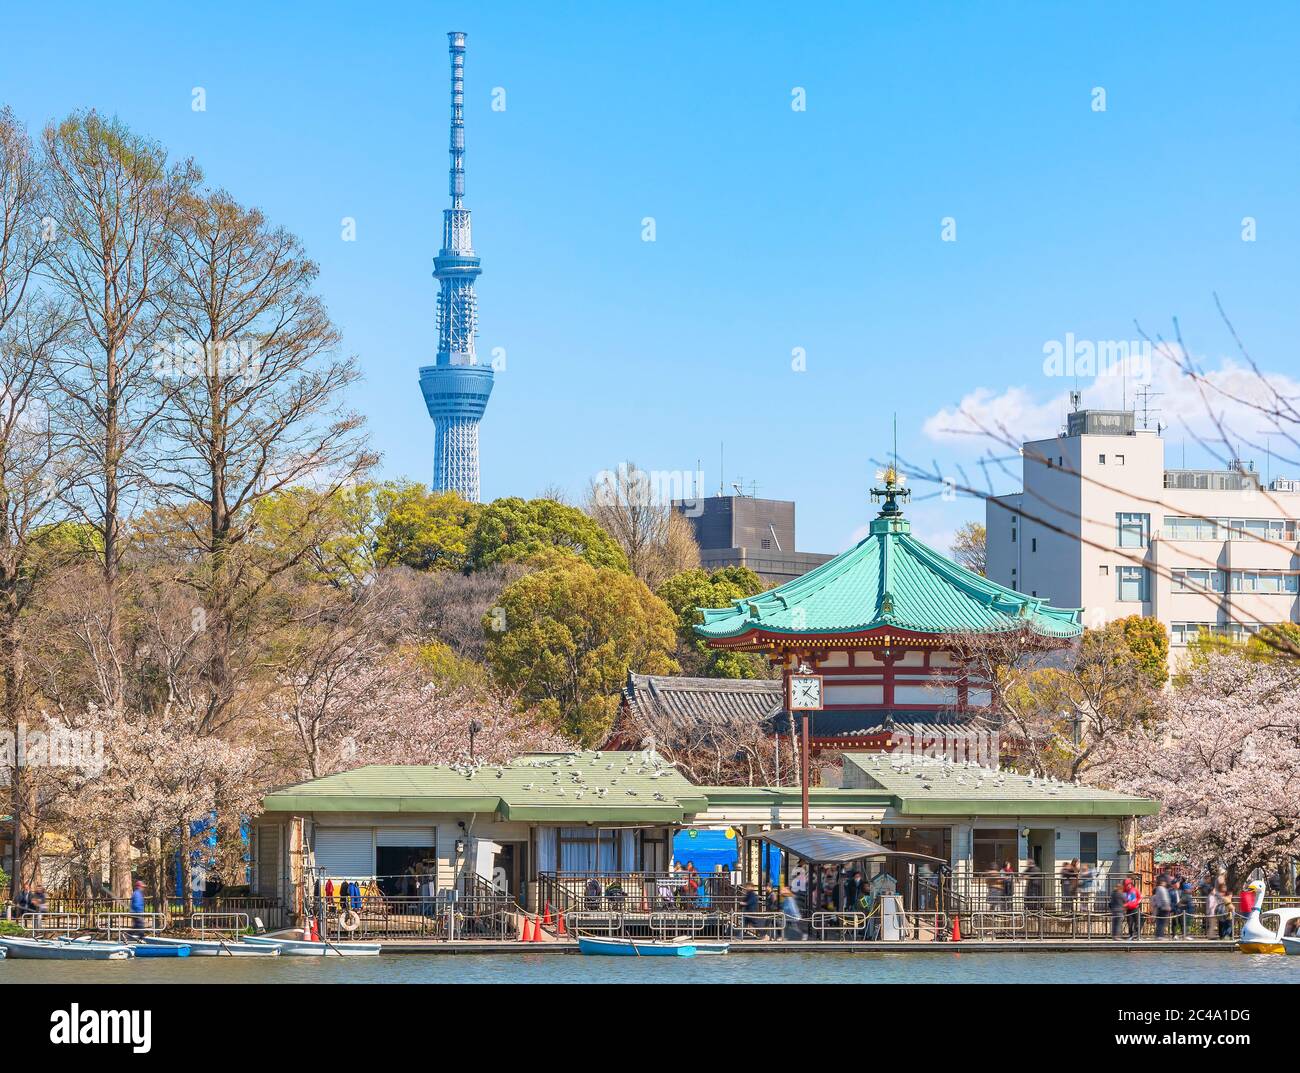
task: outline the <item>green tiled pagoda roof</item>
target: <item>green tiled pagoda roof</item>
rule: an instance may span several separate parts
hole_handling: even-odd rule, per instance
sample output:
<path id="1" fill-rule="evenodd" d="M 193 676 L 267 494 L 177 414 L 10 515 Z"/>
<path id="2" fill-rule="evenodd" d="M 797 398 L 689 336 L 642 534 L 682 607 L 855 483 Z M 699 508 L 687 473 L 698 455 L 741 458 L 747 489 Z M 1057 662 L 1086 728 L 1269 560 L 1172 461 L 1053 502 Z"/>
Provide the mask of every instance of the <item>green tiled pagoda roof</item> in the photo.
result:
<path id="1" fill-rule="evenodd" d="M 520 820 L 585 821 L 591 819 L 624 822 L 679 822 L 707 806 L 703 793 L 653 751 L 581 752 L 562 754 L 529 754 L 503 765 L 371 765 L 287 787 L 267 795 L 263 804 L 267 812 L 497 813 L 504 819 Z"/>
<path id="2" fill-rule="evenodd" d="M 862 632 L 887 627 L 924 634 L 991 633 L 1025 630 L 1046 638 L 1065 639 L 1081 634 L 1078 609 L 1052 608 L 1048 601 L 1016 592 L 962 567 L 915 539 L 901 514 L 883 514 L 872 521 L 870 534 L 851 548 L 803 576 L 762 594 L 733 601 L 730 608 L 702 609 L 703 622 L 694 628 L 700 637 L 719 640 L 740 637 L 752 631 L 771 636 L 799 636 Z"/>

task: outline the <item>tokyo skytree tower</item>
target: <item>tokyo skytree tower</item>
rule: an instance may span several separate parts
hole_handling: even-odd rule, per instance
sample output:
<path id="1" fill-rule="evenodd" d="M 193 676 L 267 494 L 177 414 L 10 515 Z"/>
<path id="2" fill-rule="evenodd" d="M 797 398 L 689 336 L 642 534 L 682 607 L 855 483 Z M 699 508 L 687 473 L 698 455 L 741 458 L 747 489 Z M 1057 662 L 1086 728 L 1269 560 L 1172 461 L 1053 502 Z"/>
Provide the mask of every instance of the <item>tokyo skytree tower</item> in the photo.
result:
<path id="1" fill-rule="evenodd" d="M 444 210 L 442 247 L 434 261 L 434 275 L 440 286 L 437 304 L 438 347 L 435 364 L 420 368 L 420 385 L 434 428 L 434 466 L 432 484 L 433 491 L 454 491 L 473 503 L 480 500 L 479 427 L 495 378 L 490 364 L 479 365 L 476 354 L 477 312 L 475 281 L 481 272 L 480 261 L 472 248 L 470 210 L 464 207 L 464 77 L 465 33 L 448 33 L 451 60 L 450 207 Z"/>

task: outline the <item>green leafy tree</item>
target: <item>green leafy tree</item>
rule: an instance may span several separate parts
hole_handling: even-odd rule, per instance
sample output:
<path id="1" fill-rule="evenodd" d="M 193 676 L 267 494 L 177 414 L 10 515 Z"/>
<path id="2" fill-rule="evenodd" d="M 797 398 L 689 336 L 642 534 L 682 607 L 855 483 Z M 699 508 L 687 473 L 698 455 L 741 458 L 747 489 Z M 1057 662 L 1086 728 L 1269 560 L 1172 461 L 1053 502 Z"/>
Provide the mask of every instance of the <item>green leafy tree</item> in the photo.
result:
<path id="1" fill-rule="evenodd" d="M 551 499 L 524 500 L 516 496 L 496 500 L 481 509 L 469 545 L 469 564 L 472 570 L 510 561 L 540 561 L 550 565 L 556 561 L 555 553 L 583 561 L 593 567 L 628 572 L 628 560 L 612 536 L 583 511 Z"/>
<path id="2" fill-rule="evenodd" d="M 679 572 L 661 584 L 655 593 L 672 609 L 677 621 L 677 657 L 687 674 L 706 677 L 748 679 L 769 677 L 770 669 L 762 657 L 747 653 L 713 650 L 694 633 L 693 627 L 704 620 L 700 608 L 727 607 L 733 600 L 755 595 L 766 588 L 756 573 L 744 566 L 729 566 L 709 572 L 698 568 Z"/>
<path id="3" fill-rule="evenodd" d="M 477 504 L 469 502 L 453 491 L 433 492 L 415 482 L 397 482 L 381 486 L 377 493 L 378 507 L 382 520 L 376 534 L 375 558 L 382 565 L 404 565 L 417 570 L 458 570 L 464 568 L 468 558 L 470 540 L 482 508 Z"/>
<path id="4" fill-rule="evenodd" d="M 1138 667 L 1149 679 L 1154 686 L 1162 686 L 1168 678 L 1169 635 L 1165 625 L 1156 618 L 1133 615 L 1112 621 L 1101 630 L 1087 631 L 1083 638 L 1083 645 L 1100 643 L 1105 644 L 1122 641 L 1135 660 Z"/>
<path id="5" fill-rule="evenodd" d="M 500 603 L 483 617 L 488 639 L 488 664 L 499 683 L 539 710 L 553 725 L 587 745 L 600 744 L 613 721 L 627 673 L 666 674 L 681 670 L 672 657 L 676 623 L 672 611 L 640 581 L 621 570 L 576 561 L 527 574 L 510 584 L 501 594 Z"/>

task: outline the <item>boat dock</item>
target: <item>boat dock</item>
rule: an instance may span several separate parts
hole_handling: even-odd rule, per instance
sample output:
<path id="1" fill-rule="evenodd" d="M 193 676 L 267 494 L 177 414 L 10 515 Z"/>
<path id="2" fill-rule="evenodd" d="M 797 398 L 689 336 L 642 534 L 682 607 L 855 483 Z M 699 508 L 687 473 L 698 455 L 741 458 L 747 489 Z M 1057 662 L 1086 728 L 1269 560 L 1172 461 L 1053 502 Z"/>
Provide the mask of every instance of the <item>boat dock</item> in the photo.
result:
<path id="1" fill-rule="evenodd" d="M 1235 943 L 1213 940 L 1141 941 L 1099 939 L 1027 940 L 1004 939 L 1000 940 L 966 940 L 956 943 L 936 943 L 932 941 L 871 941 L 731 940 L 730 954 L 813 952 L 852 953 L 985 953 L 1148 952 L 1175 954 L 1183 952 L 1235 952 Z M 527 944 L 511 940 L 461 940 L 453 941 L 400 939 L 379 941 L 383 954 L 577 954 L 577 940 L 558 940 Z"/>

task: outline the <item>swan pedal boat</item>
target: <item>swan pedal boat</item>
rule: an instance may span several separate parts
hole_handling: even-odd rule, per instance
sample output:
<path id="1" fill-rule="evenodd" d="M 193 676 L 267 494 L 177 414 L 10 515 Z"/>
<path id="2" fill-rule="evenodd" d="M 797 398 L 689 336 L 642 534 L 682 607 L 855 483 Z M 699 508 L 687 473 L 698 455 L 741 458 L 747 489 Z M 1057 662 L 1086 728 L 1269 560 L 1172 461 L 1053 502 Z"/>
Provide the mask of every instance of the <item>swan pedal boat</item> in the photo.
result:
<path id="1" fill-rule="evenodd" d="M 382 949 L 378 943 L 345 942 L 339 943 L 258 936 L 249 936 L 244 941 L 248 943 L 279 948 L 280 953 L 285 956 L 378 956 Z"/>
<path id="2" fill-rule="evenodd" d="M 1287 948 L 1288 941 L 1300 943 L 1300 906 L 1288 906 L 1261 912 L 1259 908 L 1263 901 L 1266 890 L 1264 882 L 1256 882 L 1248 885 L 1247 889 L 1255 893 L 1257 902 L 1243 925 L 1237 944 L 1238 952 L 1250 954 L 1269 954 L 1300 953 L 1300 950 Z M 1276 925 L 1266 925 L 1260 917 L 1276 919 Z"/>
<path id="3" fill-rule="evenodd" d="M 66 939 L 33 939 L 13 937 L 0 937 L 0 944 L 5 948 L 7 955 L 16 959 L 61 960 L 125 960 L 133 957 L 133 950 L 126 944 L 80 942 Z"/>
<path id="4" fill-rule="evenodd" d="M 273 946 L 218 939 L 195 939 L 183 940 L 154 936 L 146 936 L 143 940 L 144 945 L 150 948 L 186 947 L 190 956 L 280 957 L 281 951 L 278 947 Z M 137 949 L 137 957 L 141 953 Z"/>
<path id="5" fill-rule="evenodd" d="M 647 940 L 620 938 L 598 938 L 579 935 L 578 939 L 579 951 L 585 955 L 639 956 L 665 956 L 694 957 L 697 952 L 696 946 L 685 940 Z"/>

